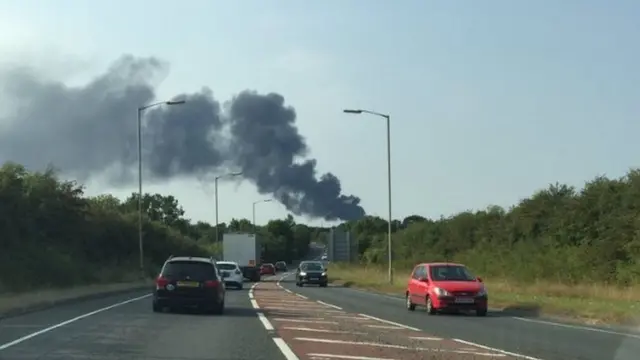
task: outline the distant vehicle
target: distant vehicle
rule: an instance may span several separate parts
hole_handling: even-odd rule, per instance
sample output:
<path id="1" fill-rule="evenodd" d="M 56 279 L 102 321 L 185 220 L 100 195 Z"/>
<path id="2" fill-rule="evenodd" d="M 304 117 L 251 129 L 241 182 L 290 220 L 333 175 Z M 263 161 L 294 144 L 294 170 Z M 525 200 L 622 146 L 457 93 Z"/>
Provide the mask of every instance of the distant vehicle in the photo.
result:
<path id="1" fill-rule="evenodd" d="M 276 272 L 277 271 L 285 272 L 288 270 L 286 262 L 282 261 L 279 261 L 275 263 Z"/>
<path id="2" fill-rule="evenodd" d="M 474 310 L 477 316 L 486 316 L 488 309 L 488 297 L 486 289 L 481 278 L 474 276 L 463 264 L 449 263 L 425 263 L 416 265 L 409 280 L 406 292 L 406 308 L 412 312 L 418 306 L 425 306 L 429 315 L 442 311 L 451 310 L 457 311 L 462 310 Z"/>
<path id="3" fill-rule="evenodd" d="M 260 270 L 260 275 L 275 275 L 276 273 L 276 269 L 274 265 L 270 263 L 266 263 L 266 264 L 261 265 Z"/>
<path id="4" fill-rule="evenodd" d="M 224 261 L 218 261 L 217 264 L 218 268 L 222 275 L 225 285 L 234 287 L 238 289 L 243 289 L 243 280 L 244 280 L 242 272 L 236 262 Z"/>
<path id="5" fill-rule="evenodd" d="M 260 239 L 253 234 L 245 233 L 227 233 L 223 235 L 223 260 L 226 261 L 236 262 L 239 266 L 244 278 L 256 282 L 260 281 L 260 269 L 258 265 L 260 263 L 262 247 L 260 243 Z"/>
<path id="6" fill-rule="evenodd" d="M 300 264 L 296 272 L 296 286 L 302 287 L 306 284 L 316 284 L 322 287 L 327 287 L 328 282 L 327 271 L 322 262 L 318 261 L 304 261 L 300 263 Z"/>
<path id="7" fill-rule="evenodd" d="M 164 264 L 156 281 L 153 293 L 153 312 L 160 312 L 167 306 L 170 310 L 180 307 L 196 307 L 202 310 L 216 314 L 224 313 L 226 291 L 214 258 L 192 257 L 175 257 L 171 256 Z"/>

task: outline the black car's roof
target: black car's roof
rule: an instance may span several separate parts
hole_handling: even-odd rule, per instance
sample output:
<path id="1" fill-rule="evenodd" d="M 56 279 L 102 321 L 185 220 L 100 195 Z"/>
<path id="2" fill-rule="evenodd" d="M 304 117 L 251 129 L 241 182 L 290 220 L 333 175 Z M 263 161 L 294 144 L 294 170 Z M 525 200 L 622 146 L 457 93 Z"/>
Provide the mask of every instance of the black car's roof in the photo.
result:
<path id="1" fill-rule="evenodd" d="M 201 262 L 211 264 L 213 263 L 211 259 L 210 258 L 200 257 L 193 257 L 182 256 L 178 257 L 173 257 L 166 262 Z"/>

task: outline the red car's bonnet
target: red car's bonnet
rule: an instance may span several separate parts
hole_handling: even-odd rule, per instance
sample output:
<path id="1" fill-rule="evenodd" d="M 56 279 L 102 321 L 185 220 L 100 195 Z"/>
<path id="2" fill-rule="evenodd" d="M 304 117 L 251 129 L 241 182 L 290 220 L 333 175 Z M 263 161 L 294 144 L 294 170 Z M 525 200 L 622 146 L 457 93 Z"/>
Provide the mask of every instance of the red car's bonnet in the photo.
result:
<path id="1" fill-rule="evenodd" d="M 433 285 L 443 289 L 450 292 L 478 292 L 483 286 L 482 282 L 474 281 L 433 281 Z"/>

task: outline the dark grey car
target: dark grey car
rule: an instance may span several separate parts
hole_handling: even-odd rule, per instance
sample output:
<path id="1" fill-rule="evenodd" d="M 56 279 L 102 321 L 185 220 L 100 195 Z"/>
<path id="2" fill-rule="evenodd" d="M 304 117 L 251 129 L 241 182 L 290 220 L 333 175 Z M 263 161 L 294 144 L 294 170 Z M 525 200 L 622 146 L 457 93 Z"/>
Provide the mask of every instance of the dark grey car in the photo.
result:
<path id="1" fill-rule="evenodd" d="M 316 261 L 302 261 L 296 272 L 296 285 L 300 287 L 306 284 L 316 284 L 322 287 L 326 287 L 328 283 L 327 271 L 322 262 Z"/>

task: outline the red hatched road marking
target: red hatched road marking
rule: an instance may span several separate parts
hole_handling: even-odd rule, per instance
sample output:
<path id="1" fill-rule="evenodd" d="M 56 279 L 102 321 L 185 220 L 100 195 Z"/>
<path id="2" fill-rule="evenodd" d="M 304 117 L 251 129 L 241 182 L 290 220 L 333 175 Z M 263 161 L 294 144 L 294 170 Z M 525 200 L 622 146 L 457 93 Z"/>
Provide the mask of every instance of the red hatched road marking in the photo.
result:
<path id="1" fill-rule="evenodd" d="M 260 310 L 273 326 L 279 337 L 298 358 L 304 360 L 404 360 L 433 359 L 461 360 L 468 359 L 500 359 L 511 360 L 515 358 L 499 352 L 429 335 L 406 326 L 359 314 L 348 313 L 335 305 L 314 301 L 286 291 L 272 282 L 264 282 L 253 288 L 253 298 Z"/>

